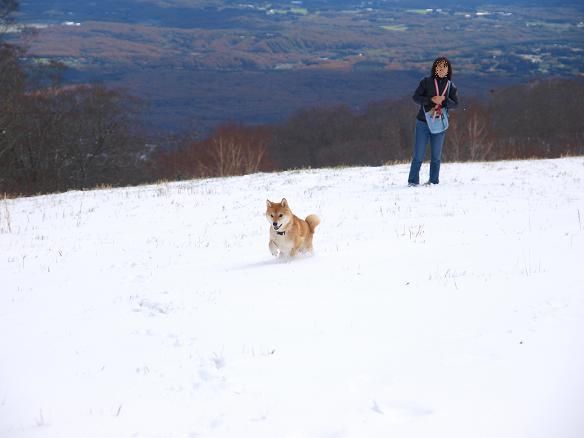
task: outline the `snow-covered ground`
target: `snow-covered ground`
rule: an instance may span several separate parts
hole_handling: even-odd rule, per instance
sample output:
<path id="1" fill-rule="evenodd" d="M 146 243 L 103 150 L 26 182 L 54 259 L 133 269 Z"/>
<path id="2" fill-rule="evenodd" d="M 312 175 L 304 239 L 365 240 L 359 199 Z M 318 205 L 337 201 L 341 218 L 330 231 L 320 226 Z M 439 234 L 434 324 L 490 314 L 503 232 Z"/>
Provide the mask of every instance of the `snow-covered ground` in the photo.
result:
<path id="1" fill-rule="evenodd" d="M 6 200 L 0 200 L 0 437 L 264 437 L 575 438 L 584 437 L 584 157 L 553 160 L 442 165 L 441 186 L 406 188 L 408 165 L 367 168 L 308 170 Z M 322 221 L 315 236 L 315 255 L 290 261 L 274 259 L 268 249 L 268 224 L 264 216 L 266 197 L 277 202 L 285 196 L 298 217 L 318 213 Z"/>

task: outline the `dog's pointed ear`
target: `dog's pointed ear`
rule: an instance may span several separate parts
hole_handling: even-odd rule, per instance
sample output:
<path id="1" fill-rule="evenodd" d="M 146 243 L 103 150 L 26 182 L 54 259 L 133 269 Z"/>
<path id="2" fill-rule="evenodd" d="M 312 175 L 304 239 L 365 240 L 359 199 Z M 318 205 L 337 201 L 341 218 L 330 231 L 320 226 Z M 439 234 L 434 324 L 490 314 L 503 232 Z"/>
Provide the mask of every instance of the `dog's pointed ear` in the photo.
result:
<path id="1" fill-rule="evenodd" d="M 288 207 L 288 203 L 286 199 L 284 197 L 281 202 L 281 206 L 284 207 Z"/>
<path id="2" fill-rule="evenodd" d="M 272 206 L 272 202 L 271 202 L 268 200 L 266 200 L 267 208 L 271 208 Z"/>

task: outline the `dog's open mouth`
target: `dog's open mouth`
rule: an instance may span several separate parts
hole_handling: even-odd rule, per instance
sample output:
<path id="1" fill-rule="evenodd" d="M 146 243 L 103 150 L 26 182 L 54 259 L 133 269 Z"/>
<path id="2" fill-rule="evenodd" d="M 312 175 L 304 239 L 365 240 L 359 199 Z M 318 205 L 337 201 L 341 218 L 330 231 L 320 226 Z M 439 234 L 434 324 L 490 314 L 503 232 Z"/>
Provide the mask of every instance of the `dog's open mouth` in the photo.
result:
<path id="1" fill-rule="evenodd" d="M 273 227 L 275 231 L 278 231 L 282 226 L 282 224 L 276 226 L 275 224 Z"/>

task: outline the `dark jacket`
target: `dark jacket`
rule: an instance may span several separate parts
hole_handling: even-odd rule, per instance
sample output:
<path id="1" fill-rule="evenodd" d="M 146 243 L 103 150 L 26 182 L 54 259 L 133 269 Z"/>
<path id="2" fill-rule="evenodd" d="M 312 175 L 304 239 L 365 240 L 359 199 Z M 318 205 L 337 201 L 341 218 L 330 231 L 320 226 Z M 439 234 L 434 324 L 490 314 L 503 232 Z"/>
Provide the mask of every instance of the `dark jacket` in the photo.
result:
<path id="1" fill-rule="evenodd" d="M 413 100 L 420 105 L 420 109 L 416 118 L 421 121 L 426 122 L 426 121 L 422 107 L 423 104 L 425 111 L 430 111 L 434 104 L 431 100 L 432 97 L 437 95 L 435 88 L 434 78 L 430 76 L 421 80 L 413 96 Z M 453 82 L 451 80 L 449 90 L 441 107 L 450 109 L 458 107 L 458 101 L 457 90 Z M 438 88 L 441 95 L 448 81 L 447 77 L 442 79 L 438 78 Z"/>

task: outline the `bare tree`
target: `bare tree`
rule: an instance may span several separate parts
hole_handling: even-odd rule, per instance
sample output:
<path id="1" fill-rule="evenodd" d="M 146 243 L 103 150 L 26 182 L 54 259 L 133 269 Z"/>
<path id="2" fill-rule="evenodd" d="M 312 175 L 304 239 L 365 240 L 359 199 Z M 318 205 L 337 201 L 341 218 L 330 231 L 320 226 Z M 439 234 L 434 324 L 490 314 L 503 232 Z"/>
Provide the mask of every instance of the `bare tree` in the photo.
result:
<path id="1" fill-rule="evenodd" d="M 0 190 L 9 181 L 14 170 L 9 155 L 13 153 L 18 146 L 19 142 L 19 137 L 22 133 L 20 130 L 20 121 L 25 113 L 21 99 L 25 86 L 25 74 L 19 65 L 18 58 L 21 52 L 17 47 L 0 43 L 0 155 Z"/>
<path id="2" fill-rule="evenodd" d="M 584 126 L 581 121 L 582 117 L 578 109 L 584 97 L 584 82 L 580 78 L 572 80 L 555 80 L 539 81 L 498 90 L 494 94 L 489 109 L 492 121 L 492 130 L 496 137 L 500 152 L 505 152 L 507 156 L 527 158 L 532 157 L 557 157 L 568 154 L 584 154 Z"/>
<path id="3" fill-rule="evenodd" d="M 126 173 L 131 172 L 141 151 L 142 146 L 131 133 L 131 126 L 134 122 L 129 115 L 137 111 L 136 106 L 140 104 L 134 99 L 118 91 L 107 89 L 102 86 L 81 86 L 58 91 L 59 111 L 67 119 L 67 126 L 62 129 L 64 140 L 62 150 L 67 158 L 69 180 L 72 186 L 81 187 L 92 186 L 100 182 L 113 182 L 127 180 Z"/>
<path id="4" fill-rule="evenodd" d="M 264 127 L 248 127 L 237 124 L 226 124 L 215 129 L 208 138 L 196 141 L 190 141 L 184 146 L 174 150 L 159 152 L 155 158 L 158 178 L 177 179 L 212 176 L 242 175 L 262 171 L 271 170 L 273 167 L 267 153 L 267 147 L 271 138 L 271 130 Z"/>
<path id="5" fill-rule="evenodd" d="M 227 125 L 218 129 L 211 138 L 210 159 L 208 163 L 201 162 L 203 167 L 207 167 L 210 173 L 218 176 L 239 175 L 254 173 L 259 170 L 266 155 L 266 148 L 267 138 L 265 130 L 254 130 L 246 129 L 239 125 Z"/>
<path id="6" fill-rule="evenodd" d="M 473 112 L 467 120 L 466 128 L 470 158 L 471 161 L 483 161 L 489 158 L 493 148 L 493 141 L 489 138 L 488 129 L 488 120 L 484 114 L 480 114 L 478 112 Z"/>
<path id="7" fill-rule="evenodd" d="M 21 111 L 18 105 L 18 99 L 24 90 L 25 84 L 25 75 L 18 62 L 18 57 L 21 53 L 19 49 L 13 46 L 0 44 L 0 102 L 3 102 L 0 106 L 0 159 L 13 145 L 7 142 L 6 134 L 13 129 L 13 125 L 17 116 Z"/>
<path id="8" fill-rule="evenodd" d="M 24 93 L 17 99 L 21 113 L 14 118 L 11 129 L 3 136 L 0 160 L 0 191 L 19 193 L 51 192 L 73 188 L 92 187 L 101 183 L 116 185 L 140 181 L 144 176 L 141 172 L 142 163 L 140 157 L 146 143 L 131 131 L 136 122 L 131 117 L 137 103 L 123 93 L 98 86 L 75 86 L 51 88 Z"/>
<path id="9" fill-rule="evenodd" d="M 447 137 L 447 146 L 445 150 L 445 155 L 449 160 L 458 161 L 463 161 L 467 160 L 476 161 L 484 161 L 492 158 L 495 142 L 491 131 L 489 114 L 487 106 L 480 103 L 474 99 L 469 99 L 464 108 L 458 110 L 451 115 L 451 125 L 448 131 Z"/>

